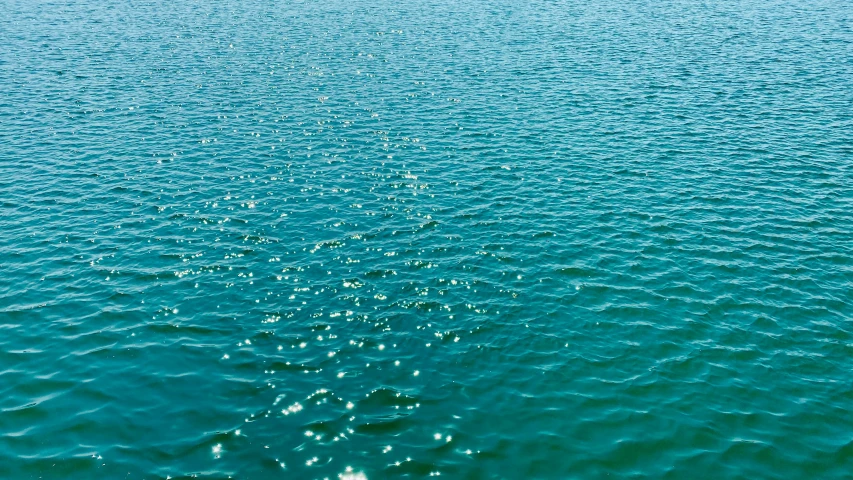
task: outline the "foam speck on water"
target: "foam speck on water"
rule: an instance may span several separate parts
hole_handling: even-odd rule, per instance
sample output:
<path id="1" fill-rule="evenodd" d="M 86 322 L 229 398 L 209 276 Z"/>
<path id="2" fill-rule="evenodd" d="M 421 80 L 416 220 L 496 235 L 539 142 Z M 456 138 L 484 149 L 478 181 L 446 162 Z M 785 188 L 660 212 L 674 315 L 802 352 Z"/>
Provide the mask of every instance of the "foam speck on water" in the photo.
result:
<path id="1" fill-rule="evenodd" d="M 340 480 L 368 480 L 368 477 L 362 472 L 354 472 L 350 469 L 343 473 L 338 476 Z"/>

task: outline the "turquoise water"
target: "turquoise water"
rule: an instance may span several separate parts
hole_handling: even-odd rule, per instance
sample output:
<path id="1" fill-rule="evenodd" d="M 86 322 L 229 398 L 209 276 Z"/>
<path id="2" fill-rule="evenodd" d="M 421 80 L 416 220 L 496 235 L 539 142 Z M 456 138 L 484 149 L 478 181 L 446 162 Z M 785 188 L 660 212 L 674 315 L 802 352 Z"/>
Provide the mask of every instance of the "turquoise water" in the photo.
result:
<path id="1" fill-rule="evenodd" d="M 0 479 L 328 478 L 643 478 L 839 479 L 853 476 L 853 11 L 846 1 L 480 1 L 348 2 L 198 1 L 6 1 L 0 11 Z"/>

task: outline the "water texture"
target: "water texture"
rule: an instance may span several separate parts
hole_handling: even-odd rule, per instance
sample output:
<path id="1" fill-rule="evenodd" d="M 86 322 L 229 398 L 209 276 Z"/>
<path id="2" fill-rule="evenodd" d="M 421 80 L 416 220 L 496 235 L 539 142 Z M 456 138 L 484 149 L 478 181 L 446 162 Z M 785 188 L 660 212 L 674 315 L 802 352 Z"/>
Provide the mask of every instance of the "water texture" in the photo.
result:
<path id="1" fill-rule="evenodd" d="M 0 479 L 330 478 L 507 478 L 850 479 L 853 472 L 853 10 L 847 1 L 541 0 L 275 1 L 1 0 L 0 13 Z"/>

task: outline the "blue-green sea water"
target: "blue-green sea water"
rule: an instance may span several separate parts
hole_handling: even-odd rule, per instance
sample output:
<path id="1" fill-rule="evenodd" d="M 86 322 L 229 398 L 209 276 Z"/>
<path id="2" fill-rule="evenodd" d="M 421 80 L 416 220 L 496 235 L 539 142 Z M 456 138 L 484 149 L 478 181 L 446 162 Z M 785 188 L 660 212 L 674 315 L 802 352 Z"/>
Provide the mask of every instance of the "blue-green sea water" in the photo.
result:
<path id="1" fill-rule="evenodd" d="M 853 470 L 853 8 L 843 0 L 531 0 L 293 1 L 1 0 L 0 13 L 0 479 L 389 479 L 393 478 L 530 479 L 666 478 L 675 479 L 851 479 Z"/>

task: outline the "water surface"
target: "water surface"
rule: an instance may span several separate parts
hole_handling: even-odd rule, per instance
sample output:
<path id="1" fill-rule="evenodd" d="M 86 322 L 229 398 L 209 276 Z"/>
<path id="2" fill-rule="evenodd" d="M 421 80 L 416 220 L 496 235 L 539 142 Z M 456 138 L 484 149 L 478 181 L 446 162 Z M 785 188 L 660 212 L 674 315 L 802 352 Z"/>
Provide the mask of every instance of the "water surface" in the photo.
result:
<path id="1" fill-rule="evenodd" d="M 853 11 L 844 1 L 508 1 L 502 0 L 328 1 L 3 1 L 0 11 L 0 477 L 12 479 L 171 478 L 523 478 L 850 478 L 853 467 Z"/>

